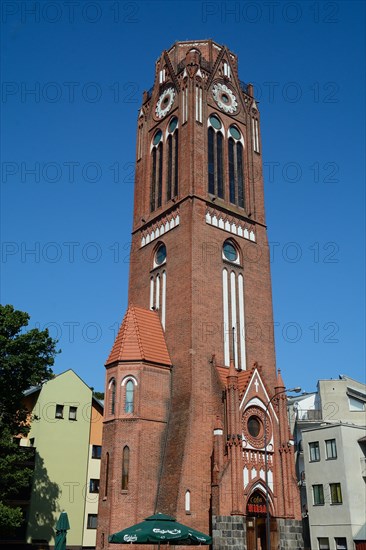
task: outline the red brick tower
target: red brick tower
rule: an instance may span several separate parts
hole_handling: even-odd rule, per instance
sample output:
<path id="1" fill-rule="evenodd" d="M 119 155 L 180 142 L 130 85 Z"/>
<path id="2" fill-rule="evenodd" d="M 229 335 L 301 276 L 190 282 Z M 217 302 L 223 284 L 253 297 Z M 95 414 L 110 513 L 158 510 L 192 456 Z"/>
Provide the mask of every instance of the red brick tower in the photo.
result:
<path id="1" fill-rule="evenodd" d="M 138 118 L 134 213 L 129 286 L 129 307 L 106 366 L 106 395 L 98 537 L 98 547 L 108 547 L 107 536 L 158 511 L 170 514 L 200 530 L 214 534 L 214 548 L 238 546 L 250 549 L 265 549 L 265 496 L 268 489 L 273 543 L 284 548 L 301 548 L 300 512 L 284 393 L 267 406 L 270 399 L 284 388 L 281 376 L 276 374 L 269 255 L 265 223 L 259 114 L 252 88 L 239 80 L 237 57 L 225 47 L 209 40 L 176 43 L 156 61 L 154 87 L 144 95 Z M 264 426 L 267 432 L 268 488 L 265 484 Z"/>

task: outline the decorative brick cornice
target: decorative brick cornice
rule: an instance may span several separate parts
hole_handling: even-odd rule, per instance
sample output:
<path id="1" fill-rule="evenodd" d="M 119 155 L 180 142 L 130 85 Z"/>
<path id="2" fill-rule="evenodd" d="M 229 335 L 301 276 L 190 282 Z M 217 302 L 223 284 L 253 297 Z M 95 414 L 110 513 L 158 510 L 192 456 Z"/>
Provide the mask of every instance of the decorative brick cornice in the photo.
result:
<path id="1" fill-rule="evenodd" d="M 232 234 L 254 242 L 256 242 L 256 238 L 255 233 L 252 226 L 244 222 L 239 222 L 237 218 L 226 216 L 215 209 L 209 208 L 206 213 L 206 223 L 214 226 L 219 228 Z"/>
<path id="2" fill-rule="evenodd" d="M 152 224 L 142 231 L 141 232 L 141 247 L 143 247 L 162 236 L 164 234 L 178 226 L 180 222 L 179 210 L 178 208 L 166 216 L 161 218 L 156 222 Z"/>

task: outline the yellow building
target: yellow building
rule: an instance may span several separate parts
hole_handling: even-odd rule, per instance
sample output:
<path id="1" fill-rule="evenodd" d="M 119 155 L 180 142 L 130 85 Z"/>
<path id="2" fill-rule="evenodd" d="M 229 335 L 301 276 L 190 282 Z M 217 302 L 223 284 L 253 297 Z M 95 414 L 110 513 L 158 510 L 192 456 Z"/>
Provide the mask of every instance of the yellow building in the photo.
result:
<path id="1" fill-rule="evenodd" d="M 69 517 L 70 527 L 67 536 L 67 545 L 69 549 L 95 548 L 98 502 L 103 404 L 93 396 L 92 391 L 71 369 L 38 387 L 32 388 L 25 394 L 27 405 L 34 417 L 28 436 L 20 441 L 21 446 L 33 446 L 35 450 L 35 465 L 30 504 L 27 516 L 26 542 L 34 544 L 35 549 L 54 546 L 55 526 L 61 511 L 66 511 Z"/>

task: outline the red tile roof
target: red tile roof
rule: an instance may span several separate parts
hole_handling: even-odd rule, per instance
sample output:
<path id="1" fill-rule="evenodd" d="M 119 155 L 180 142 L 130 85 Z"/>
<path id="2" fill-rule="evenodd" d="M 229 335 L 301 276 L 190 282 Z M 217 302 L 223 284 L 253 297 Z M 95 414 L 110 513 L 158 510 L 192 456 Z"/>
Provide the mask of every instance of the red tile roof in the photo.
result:
<path id="1" fill-rule="evenodd" d="M 242 371 L 236 371 L 238 378 L 239 390 L 241 394 L 246 388 L 249 382 L 251 377 L 252 377 L 253 371 L 244 370 Z M 221 366 L 216 366 L 217 371 L 221 382 L 225 388 L 227 384 L 227 378 L 229 375 L 229 368 Z"/>
<path id="2" fill-rule="evenodd" d="M 167 348 L 161 323 L 157 312 L 148 310 L 134 306 L 130 306 L 127 311 L 122 323 L 110 354 L 105 365 L 118 361 L 146 361 L 170 366 L 172 363 Z"/>

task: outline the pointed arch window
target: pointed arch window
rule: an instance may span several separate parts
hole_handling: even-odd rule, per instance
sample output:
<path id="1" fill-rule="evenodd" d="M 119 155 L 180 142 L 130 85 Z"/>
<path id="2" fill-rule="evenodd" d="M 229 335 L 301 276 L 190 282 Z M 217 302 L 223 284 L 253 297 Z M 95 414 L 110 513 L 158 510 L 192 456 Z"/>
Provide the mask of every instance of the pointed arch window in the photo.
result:
<path id="1" fill-rule="evenodd" d="M 159 128 L 155 133 L 152 141 L 151 160 L 151 181 L 150 204 L 150 208 L 151 212 L 160 207 L 162 203 L 162 191 L 163 169 L 163 151 L 162 132 Z"/>
<path id="2" fill-rule="evenodd" d="M 110 381 L 109 386 L 110 408 L 110 414 L 115 414 L 116 394 L 116 383 L 114 378 Z"/>
<path id="3" fill-rule="evenodd" d="M 219 118 L 215 115 L 211 115 L 208 120 L 208 192 L 221 198 L 224 198 L 224 185 L 223 162 L 223 143 L 222 124 Z"/>
<path id="4" fill-rule="evenodd" d="M 122 490 L 126 491 L 128 490 L 129 476 L 130 451 L 129 447 L 127 445 L 123 447 L 122 460 L 122 471 L 121 486 Z"/>
<path id="5" fill-rule="evenodd" d="M 173 117 L 170 121 L 168 126 L 167 149 L 168 163 L 167 178 L 167 194 L 166 198 L 167 202 L 178 195 L 178 117 Z"/>
<path id="6" fill-rule="evenodd" d="M 187 490 L 185 494 L 185 511 L 188 515 L 191 511 L 191 495 L 190 490 Z"/>
<path id="7" fill-rule="evenodd" d="M 130 380 L 126 383 L 125 402 L 125 412 L 128 413 L 133 413 L 134 411 L 134 384 L 132 380 Z"/>
<path id="8" fill-rule="evenodd" d="M 232 125 L 229 129 L 228 150 L 229 183 L 229 194 L 230 202 L 244 208 L 245 204 L 244 195 L 243 157 L 243 138 L 241 133 L 236 126 Z"/>

